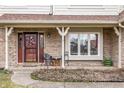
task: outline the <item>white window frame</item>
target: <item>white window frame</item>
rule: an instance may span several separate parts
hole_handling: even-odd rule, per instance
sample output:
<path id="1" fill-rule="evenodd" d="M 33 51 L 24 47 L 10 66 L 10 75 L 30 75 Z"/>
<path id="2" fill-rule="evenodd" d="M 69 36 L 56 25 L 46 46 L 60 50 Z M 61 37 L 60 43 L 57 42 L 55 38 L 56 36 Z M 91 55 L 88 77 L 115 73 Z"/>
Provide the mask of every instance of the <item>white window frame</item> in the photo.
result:
<path id="1" fill-rule="evenodd" d="M 69 32 L 68 37 L 68 48 L 69 56 L 69 60 L 103 60 L 103 35 L 102 31 L 98 31 L 100 32 Z M 98 55 L 90 55 L 90 53 L 89 51 L 88 54 L 89 55 L 80 55 L 80 44 L 79 46 L 80 43 L 78 38 L 78 55 L 71 55 L 70 50 L 70 34 L 79 34 L 77 35 L 84 34 L 98 34 Z M 88 39 L 88 44 L 89 42 L 88 46 L 89 44 L 88 48 L 88 52 L 89 50 L 90 52 L 90 42 L 89 43 L 90 39 Z"/>

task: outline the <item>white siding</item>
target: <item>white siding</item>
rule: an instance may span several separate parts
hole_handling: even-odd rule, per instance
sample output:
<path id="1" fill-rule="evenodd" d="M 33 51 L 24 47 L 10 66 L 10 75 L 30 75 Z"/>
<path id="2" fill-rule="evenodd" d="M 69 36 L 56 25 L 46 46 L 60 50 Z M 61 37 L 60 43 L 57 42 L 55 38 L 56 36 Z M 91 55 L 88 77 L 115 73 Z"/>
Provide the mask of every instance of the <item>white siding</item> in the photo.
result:
<path id="1" fill-rule="evenodd" d="M 26 13 L 31 14 L 49 14 L 50 10 L 50 6 L 0 6 L 0 13 L 19 13 L 28 14 Z"/>
<path id="2" fill-rule="evenodd" d="M 105 5 L 83 5 L 85 6 L 79 5 L 69 5 L 67 6 L 54 6 L 54 14 L 57 15 L 118 15 L 118 14 L 120 11 L 121 6 L 118 6 L 114 5 L 116 6 L 112 5 L 111 6 Z"/>
<path id="3" fill-rule="evenodd" d="M 56 15 L 118 15 L 119 12 L 123 10 L 123 6 L 109 5 L 56 5 L 54 6 L 53 7 L 53 14 Z M 17 13 L 21 14 L 19 13 L 28 14 L 49 14 L 51 12 L 50 7 L 49 5 L 45 6 L 0 6 L 0 11 L 1 15 L 3 13 Z"/>

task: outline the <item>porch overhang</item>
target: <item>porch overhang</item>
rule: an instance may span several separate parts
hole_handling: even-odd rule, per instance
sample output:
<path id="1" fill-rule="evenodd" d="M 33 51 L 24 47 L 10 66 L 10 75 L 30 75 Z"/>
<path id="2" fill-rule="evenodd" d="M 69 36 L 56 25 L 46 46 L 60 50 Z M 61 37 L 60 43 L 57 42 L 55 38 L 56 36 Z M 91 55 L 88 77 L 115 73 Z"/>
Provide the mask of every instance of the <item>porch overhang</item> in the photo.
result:
<path id="1" fill-rule="evenodd" d="M 12 29 L 11 28 L 45 28 L 46 27 L 51 28 L 52 27 L 56 28 L 59 27 L 57 28 L 62 27 L 64 29 L 63 26 L 64 27 L 68 27 L 66 28 L 71 27 L 69 28 L 74 27 L 113 27 L 117 26 L 118 28 L 118 22 L 108 22 L 104 23 L 106 22 L 101 23 L 103 22 L 99 23 L 97 22 L 93 23 L 92 21 L 92 23 L 88 22 L 90 23 L 86 22 L 77 22 L 79 21 L 75 22 L 69 22 L 69 20 L 66 24 L 65 22 L 67 21 L 64 22 L 63 20 L 63 24 L 61 21 L 57 23 L 55 21 L 55 24 L 53 20 L 53 23 L 51 20 L 51 24 L 48 20 L 48 22 L 29 22 L 31 21 L 23 22 L 25 21 L 21 22 L 21 20 L 19 23 L 19 21 L 16 23 L 17 22 L 13 23 L 14 22 L 6 23 L 1 23 L 1 22 L 0 20 L 0 25 L 4 27 L 12 27 L 10 28 L 10 32 Z M 63 61 L 64 59 L 64 35 L 62 37 L 62 46 L 63 50 L 62 48 L 63 54 L 62 52 L 63 57 Z M 6 47 L 6 54 L 8 51 L 8 47 Z M 8 41 L 8 37 L 6 37 L 6 41 L 7 43 Z M 6 55 L 6 60 L 8 60 L 8 55 Z M 62 66 L 64 69 L 64 65 L 63 63 Z M 6 66 L 6 69 L 8 69 L 8 66 Z M 6 42 L 6 46 L 8 46 L 8 45 Z M 64 34 L 64 30 L 63 29 L 63 31 Z M 63 62 L 64 64 L 64 60 Z M 7 31 L 6 32 L 7 34 Z"/>
<path id="2" fill-rule="evenodd" d="M 111 20 L 0 20 L 0 23 L 4 24 L 9 23 L 39 23 L 43 24 L 41 23 L 50 24 L 48 23 L 57 24 L 64 24 L 62 23 L 67 24 L 114 24 L 119 22 L 117 21 L 112 20 L 114 21 Z"/>
<path id="3" fill-rule="evenodd" d="M 14 27 L 14 28 L 18 27 L 22 28 L 26 27 L 27 28 L 33 27 L 34 28 L 38 28 L 53 27 L 64 27 L 62 26 L 67 27 L 111 27 L 118 26 L 118 22 L 116 21 L 109 21 L 93 20 L 36 20 L 38 21 L 34 20 L 36 21 L 32 20 L 13 20 L 15 21 L 11 20 L 0 20 L 0 27 L 4 27 L 5 26 L 10 27 Z"/>

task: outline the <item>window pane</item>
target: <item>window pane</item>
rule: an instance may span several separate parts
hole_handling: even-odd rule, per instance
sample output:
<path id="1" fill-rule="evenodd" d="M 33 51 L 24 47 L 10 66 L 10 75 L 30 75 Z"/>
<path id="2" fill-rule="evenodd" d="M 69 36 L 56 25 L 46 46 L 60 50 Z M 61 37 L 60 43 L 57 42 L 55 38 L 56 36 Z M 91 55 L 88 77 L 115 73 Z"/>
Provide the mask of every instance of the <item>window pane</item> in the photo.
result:
<path id="1" fill-rule="evenodd" d="M 90 34 L 90 55 L 98 55 L 98 34 Z"/>
<path id="2" fill-rule="evenodd" d="M 70 54 L 73 55 L 78 55 L 78 34 L 70 34 Z"/>
<path id="3" fill-rule="evenodd" d="M 18 36 L 18 47 L 21 48 L 22 48 L 22 33 L 19 33 Z"/>
<path id="4" fill-rule="evenodd" d="M 44 38 L 43 34 L 39 34 L 39 38 L 40 48 L 44 48 Z"/>
<path id="5" fill-rule="evenodd" d="M 80 55 L 88 55 L 88 34 L 80 34 Z"/>
<path id="6" fill-rule="evenodd" d="M 36 48 L 37 46 L 36 47 L 37 43 L 36 45 L 37 40 L 36 42 L 37 39 L 37 35 L 35 34 L 25 34 L 25 42 L 26 46 L 25 44 L 26 48 Z"/>
<path id="7" fill-rule="evenodd" d="M 23 37 L 22 33 L 19 33 L 18 36 L 18 62 L 21 63 L 22 63 L 22 58 L 23 60 L 22 55 L 22 48 L 23 44 L 22 46 L 23 38 Z"/>
<path id="8" fill-rule="evenodd" d="M 44 34 L 40 33 L 39 36 L 39 62 L 43 63 L 44 61 Z"/>

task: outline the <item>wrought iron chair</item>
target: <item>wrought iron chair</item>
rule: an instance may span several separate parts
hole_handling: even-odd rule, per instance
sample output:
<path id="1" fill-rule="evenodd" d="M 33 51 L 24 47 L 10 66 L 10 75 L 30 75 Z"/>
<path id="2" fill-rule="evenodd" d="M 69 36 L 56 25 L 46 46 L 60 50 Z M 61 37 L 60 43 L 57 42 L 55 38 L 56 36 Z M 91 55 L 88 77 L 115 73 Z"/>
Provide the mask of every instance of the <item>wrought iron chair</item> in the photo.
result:
<path id="1" fill-rule="evenodd" d="M 66 63 L 69 67 L 69 52 L 67 51 L 66 50 L 64 55 L 65 57 L 65 65 Z"/>
<path id="2" fill-rule="evenodd" d="M 66 50 L 64 54 L 65 60 L 64 58 L 65 62 L 65 66 L 67 64 L 69 67 L 69 52 L 67 51 Z M 60 58 L 62 63 L 62 56 Z"/>
<path id="3" fill-rule="evenodd" d="M 47 67 L 51 65 L 52 60 L 52 56 L 47 53 L 45 53 L 44 56 L 45 64 Z"/>

